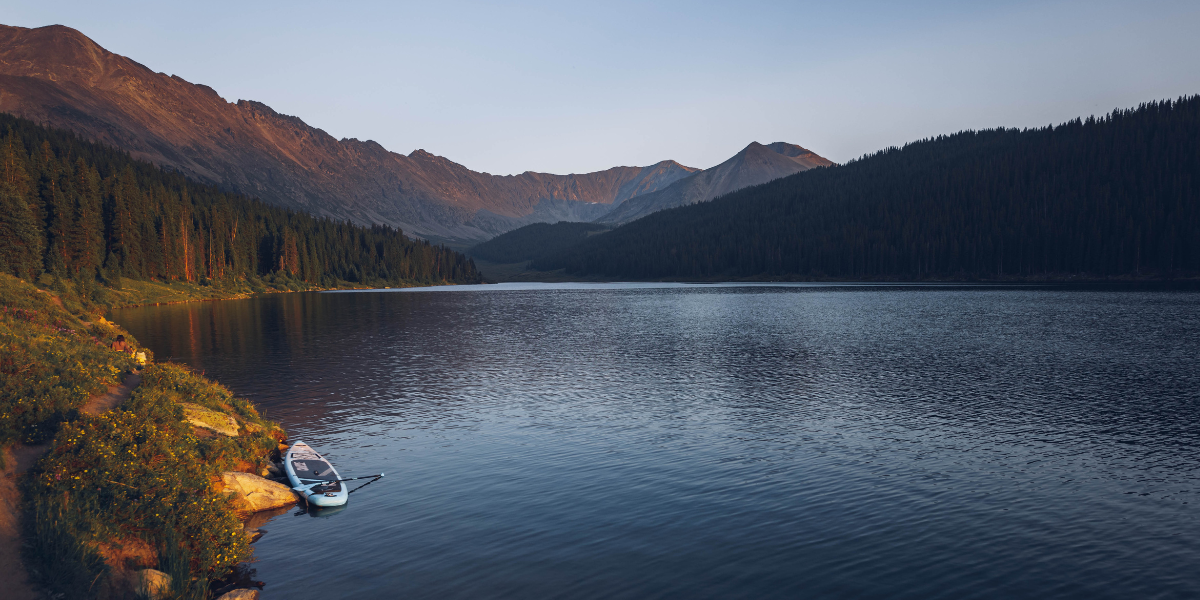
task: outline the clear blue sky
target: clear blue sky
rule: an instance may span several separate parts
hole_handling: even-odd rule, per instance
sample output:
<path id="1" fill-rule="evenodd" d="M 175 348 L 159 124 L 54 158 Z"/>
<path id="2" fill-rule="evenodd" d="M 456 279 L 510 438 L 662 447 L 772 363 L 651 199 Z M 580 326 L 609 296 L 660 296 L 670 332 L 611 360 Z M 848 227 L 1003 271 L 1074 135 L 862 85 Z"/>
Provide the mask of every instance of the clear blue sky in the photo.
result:
<path id="1" fill-rule="evenodd" d="M 23 2 L 0 10 L 0 23 L 31 27 L 59 23 L 79 29 L 103 46 L 160 71 L 214 87 L 226 100 L 255 99 L 340 137 L 372 138 L 397 153 L 422 148 L 478 170 L 507 175 L 527 170 L 560 173 L 594 171 L 617 165 L 646 165 L 668 158 L 701 168 L 717 164 L 752 141 L 798 143 L 839 163 L 887 146 L 966 128 L 1045 125 L 1156 99 L 1200 93 L 1200 1 L 1087 2 L 826 1 L 820 2 L 611 2 L 582 3 L 360 2 Z"/>

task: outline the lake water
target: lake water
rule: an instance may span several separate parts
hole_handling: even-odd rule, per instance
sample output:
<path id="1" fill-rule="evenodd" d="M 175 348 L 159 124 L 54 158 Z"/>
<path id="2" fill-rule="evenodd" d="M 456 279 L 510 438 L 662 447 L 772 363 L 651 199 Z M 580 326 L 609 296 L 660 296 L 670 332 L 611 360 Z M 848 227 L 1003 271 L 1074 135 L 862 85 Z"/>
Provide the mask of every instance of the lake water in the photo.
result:
<path id="1" fill-rule="evenodd" d="M 298 295 L 121 310 L 113 316 L 164 359 L 186 362 L 254 401 L 291 434 L 328 454 L 345 477 L 386 471 L 388 477 L 352 495 L 348 507 L 313 517 L 295 509 L 273 519 L 255 550 L 266 599 L 391 598 L 1200 598 L 1200 293 L 882 286 L 528 285 Z"/>

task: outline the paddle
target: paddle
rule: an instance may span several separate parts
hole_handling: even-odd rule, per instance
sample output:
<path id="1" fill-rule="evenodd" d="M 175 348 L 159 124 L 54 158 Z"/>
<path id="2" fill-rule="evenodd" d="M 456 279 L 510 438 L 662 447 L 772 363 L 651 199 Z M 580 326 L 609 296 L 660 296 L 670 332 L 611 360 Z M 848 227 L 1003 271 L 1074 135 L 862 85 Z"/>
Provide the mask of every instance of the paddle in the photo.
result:
<path id="1" fill-rule="evenodd" d="M 306 497 L 313 494 L 308 492 L 308 489 L 320 485 L 338 482 L 342 482 L 366 479 L 370 479 L 377 480 L 384 477 L 384 473 L 375 475 L 325 481 L 325 480 L 315 482 L 291 488 L 295 491 L 302 494 Z M 361 489 L 373 481 L 355 489 Z"/>
<path id="2" fill-rule="evenodd" d="M 316 485 L 320 483 L 325 483 L 342 482 L 365 479 L 374 478 L 381 478 L 385 476 L 382 472 L 381 474 L 375 475 L 350 478 L 334 480 L 324 480 L 317 482 L 313 484 L 302 486 L 303 487 L 310 487 L 310 485 Z"/>

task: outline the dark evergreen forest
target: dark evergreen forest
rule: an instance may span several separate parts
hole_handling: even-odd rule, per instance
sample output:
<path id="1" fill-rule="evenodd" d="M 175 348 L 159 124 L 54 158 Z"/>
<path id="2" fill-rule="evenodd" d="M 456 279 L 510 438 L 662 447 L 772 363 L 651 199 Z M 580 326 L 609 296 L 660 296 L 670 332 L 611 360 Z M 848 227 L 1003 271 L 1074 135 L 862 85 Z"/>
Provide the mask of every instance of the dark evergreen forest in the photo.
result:
<path id="1" fill-rule="evenodd" d="M 472 248 L 468 251 L 470 255 L 483 260 L 499 263 L 515 263 L 538 259 L 556 255 L 596 233 L 608 230 L 609 226 L 600 224 L 581 222 L 559 222 L 554 224 L 544 223 L 534 223 L 503 234 Z"/>
<path id="2" fill-rule="evenodd" d="M 1200 96 L 1192 96 L 1043 128 L 966 131 L 890 148 L 843 165 L 805 172 L 734 193 L 707 203 L 662 211 L 534 261 L 533 268 L 627 278 L 960 279 L 1167 278 L 1200 276 Z"/>
<path id="3" fill-rule="evenodd" d="M 195 182 L 105 146 L 84 141 L 67 132 L 50 129 L 0 113 L 0 270 L 30 280 L 45 272 L 61 277 L 119 281 L 121 277 L 202 283 L 227 279 L 252 279 L 267 275 L 328 287 L 344 282 L 375 284 L 407 282 L 477 282 L 481 279 L 472 261 L 457 252 L 405 237 L 400 231 L 386 226 L 363 227 L 270 206 L 260 201 Z"/>

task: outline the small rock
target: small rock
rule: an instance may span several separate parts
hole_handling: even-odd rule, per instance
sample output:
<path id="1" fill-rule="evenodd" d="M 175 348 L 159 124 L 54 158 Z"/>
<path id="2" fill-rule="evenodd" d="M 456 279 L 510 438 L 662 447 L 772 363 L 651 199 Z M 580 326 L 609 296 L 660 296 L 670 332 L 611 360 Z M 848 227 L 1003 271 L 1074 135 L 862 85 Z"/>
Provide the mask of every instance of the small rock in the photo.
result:
<path id="1" fill-rule="evenodd" d="M 191 403 L 182 403 L 187 421 L 195 426 L 207 429 L 226 436 L 234 437 L 238 435 L 240 426 L 237 420 L 232 416 Z"/>
<path id="2" fill-rule="evenodd" d="M 239 516 L 244 520 L 243 525 L 244 529 L 258 529 L 265 534 L 266 530 L 260 528 L 276 517 L 291 512 L 293 509 L 292 504 L 284 507 L 251 513 L 243 513 Z"/>
<path id="3" fill-rule="evenodd" d="M 281 467 L 273 463 L 266 468 L 269 476 L 274 477 L 281 477 L 285 475 Z"/>
<path id="4" fill-rule="evenodd" d="M 237 589 L 222 595 L 216 600 L 257 600 L 260 595 L 260 590 L 241 589 Z"/>
<path id="5" fill-rule="evenodd" d="M 291 505 L 297 501 L 295 495 L 288 486 L 249 473 L 233 472 L 227 472 L 222 474 L 223 491 L 231 492 L 236 495 L 235 504 L 241 511 L 256 512 Z"/>
<path id="6" fill-rule="evenodd" d="M 259 540 L 266 532 L 266 530 L 259 529 L 253 528 L 246 528 L 245 533 L 247 540 L 247 544 L 252 544 Z"/>
<path id="7" fill-rule="evenodd" d="M 137 595 L 155 600 L 168 596 L 170 592 L 171 578 L 168 574 L 152 569 L 146 569 L 138 571 L 134 575 L 134 590 Z"/>

